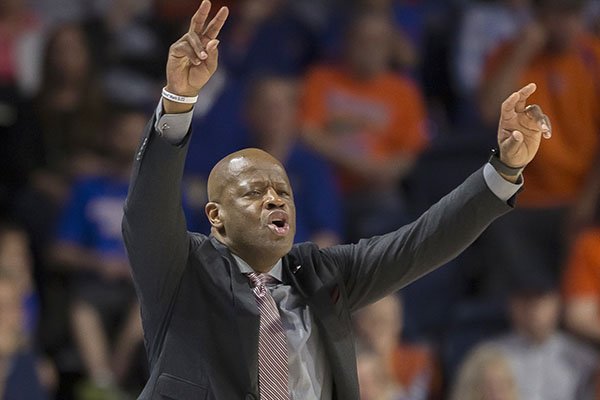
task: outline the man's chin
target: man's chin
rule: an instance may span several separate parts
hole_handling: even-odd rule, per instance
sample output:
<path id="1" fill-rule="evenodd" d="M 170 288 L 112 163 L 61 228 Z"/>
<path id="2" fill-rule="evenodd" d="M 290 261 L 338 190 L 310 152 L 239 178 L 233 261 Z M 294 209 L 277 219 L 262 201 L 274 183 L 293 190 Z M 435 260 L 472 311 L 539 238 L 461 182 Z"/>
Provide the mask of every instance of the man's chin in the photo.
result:
<path id="1" fill-rule="evenodd" d="M 284 237 L 279 236 L 274 238 L 269 241 L 264 241 L 263 246 L 264 250 L 274 254 L 280 255 L 278 256 L 281 257 L 288 253 L 291 249 L 293 245 L 293 241 L 294 235 L 290 234 Z"/>

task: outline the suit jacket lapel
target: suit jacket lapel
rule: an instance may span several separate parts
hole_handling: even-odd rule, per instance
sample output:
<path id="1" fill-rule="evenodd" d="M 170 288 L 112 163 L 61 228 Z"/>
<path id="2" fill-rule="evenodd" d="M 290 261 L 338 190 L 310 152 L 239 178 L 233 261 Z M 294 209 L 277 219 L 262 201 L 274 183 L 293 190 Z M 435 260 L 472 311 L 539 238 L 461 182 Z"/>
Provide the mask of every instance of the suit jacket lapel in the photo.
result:
<path id="1" fill-rule="evenodd" d="M 354 371 L 343 362 L 344 356 L 353 357 L 353 340 L 349 330 L 349 325 L 343 316 L 343 301 L 340 296 L 338 284 L 335 279 L 325 282 L 320 278 L 310 258 L 304 259 L 305 265 L 301 265 L 293 251 L 284 258 L 283 267 L 283 275 L 284 283 L 289 284 L 302 296 L 308 305 L 318 327 L 322 342 L 329 359 L 333 377 L 335 394 L 334 399 L 354 399 L 353 393 L 359 389 L 353 387 L 346 387 L 357 381 L 356 377 L 350 372 Z"/>
<path id="2" fill-rule="evenodd" d="M 338 318 L 338 314 L 334 300 L 339 300 L 339 291 L 335 281 L 324 283 L 318 275 L 312 265 L 301 265 L 295 256 L 291 253 L 284 258 L 283 267 L 283 275 L 284 283 L 290 284 L 305 300 L 314 316 L 326 331 L 325 334 L 335 337 L 344 332 Z M 339 303 L 338 307 L 343 306 Z"/>
<path id="3" fill-rule="evenodd" d="M 253 387 L 258 391 L 258 350 L 257 348 L 259 335 L 260 313 L 258 309 L 254 295 L 249 285 L 247 277 L 242 274 L 235 260 L 226 246 L 221 243 L 211 235 L 210 240 L 212 245 L 223 259 L 230 277 L 232 295 L 236 318 L 236 323 L 241 336 L 240 339 L 243 349 L 243 355 L 246 361 L 243 365 L 249 365 L 248 370 Z"/>

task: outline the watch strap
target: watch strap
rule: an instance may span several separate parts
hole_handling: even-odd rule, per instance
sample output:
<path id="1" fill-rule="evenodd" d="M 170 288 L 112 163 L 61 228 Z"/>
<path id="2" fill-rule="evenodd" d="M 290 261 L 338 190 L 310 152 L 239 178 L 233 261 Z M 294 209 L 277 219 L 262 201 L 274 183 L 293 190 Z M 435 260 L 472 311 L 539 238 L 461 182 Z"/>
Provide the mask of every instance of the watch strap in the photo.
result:
<path id="1" fill-rule="evenodd" d="M 495 168 L 497 172 L 509 176 L 519 176 L 523 172 L 524 167 L 512 167 L 507 165 L 501 161 L 500 156 L 500 151 L 497 149 L 493 149 L 490 157 L 488 162 Z"/>

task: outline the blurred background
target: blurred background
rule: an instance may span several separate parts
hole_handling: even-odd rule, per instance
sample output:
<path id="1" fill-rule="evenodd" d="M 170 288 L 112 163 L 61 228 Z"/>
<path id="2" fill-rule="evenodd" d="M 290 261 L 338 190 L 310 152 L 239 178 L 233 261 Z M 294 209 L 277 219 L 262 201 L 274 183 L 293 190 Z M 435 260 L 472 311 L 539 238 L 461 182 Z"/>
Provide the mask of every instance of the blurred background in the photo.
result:
<path id="1" fill-rule="evenodd" d="M 221 36 L 219 70 L 203 90 L 195 109 L 183 194 L 189 229 L 209 233 L 204 211 L 207 176 L 215 162 L 228 153 L 252 145 L 273 153 L 286 167 L 294 188 L 298 215 L 297 240 L 328 246 L 390 231 L 415 218 L 484 164 L 495 144 L 500 102 L 529 81 L 539 86 L 532 99 L 550 116 L 554 134 L 525 172 L 526 185 L 513 212 L 493 224 L 459 259 L 355 315 L 361 397 L 366 400 L 484 399 L 503 400 L 566 400 L 599 399 L 600 281 L 600 0 L 213 0 L 214 6 L 229 5 L 232 14 Z M 147 372 L 138 307 L 121 238 L 120 222 L 132 161 L 142 130 L 158 104 L 169 45 L 185 32 L 198 0 L 1 0 L 0 5 L 0 395 L 2 399 L 134 399 L 143 387 Z"/>

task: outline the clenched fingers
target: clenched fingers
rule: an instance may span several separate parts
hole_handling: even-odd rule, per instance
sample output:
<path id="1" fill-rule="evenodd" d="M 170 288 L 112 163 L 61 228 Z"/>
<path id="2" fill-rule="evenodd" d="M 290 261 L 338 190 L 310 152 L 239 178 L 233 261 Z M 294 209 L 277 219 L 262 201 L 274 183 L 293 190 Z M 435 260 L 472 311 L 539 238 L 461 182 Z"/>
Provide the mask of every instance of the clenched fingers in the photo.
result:
<path id="1" fill-rule="evenodd" d="M 205 62 L 207 67 L 210 71 L 214 71 L 216 69 L 218 60 L 218 49 L 219 41 L 220 40 L 214 39 L 210 41 L 209 41 L 206 47 L 206 51 L 207 51 L 209 56 Z"/>
<path id="2" fill-rule="evenodd" d="M 198 35 L 194 32 L 188 32 L 179 40 L 183 41 L 187 41 L 194 51 L 198 59 L 202 60 L 206 58 L 206 52 L 202 43 Z"/>
<path id="3" fill-rule="evenodd" d="M 532 121 L 535 122 L 537 130 L 541 131 L 545 138 L 550 138 L 552 133 L 552 129 L 550 121 L 548 117 L 543 112 L 539 106 L 535 104 L 533 104 L 526 107 L 524 111 L 526 116 Z"/>
<path id="4" fill-rule="evenodd" d="M 535 83 L 530 83 L 518 91 L 519 98 L 515 105 L 515 112 L 524 112 L 526 104 L 527 99 L 536 91 L 537 87 Z"/>
<path id="5" fill-rule="evenodd" d="M 180 40 L 171 46 L 171 50 L 170 51 L 173 56 L 179 58 L 187 57 L 193 65 L 198 65 L 204 60 L 208 58 L 208 54 L 203 50 L 199 50 L 195 49 L 193 45 L 187 40 Z"/>

